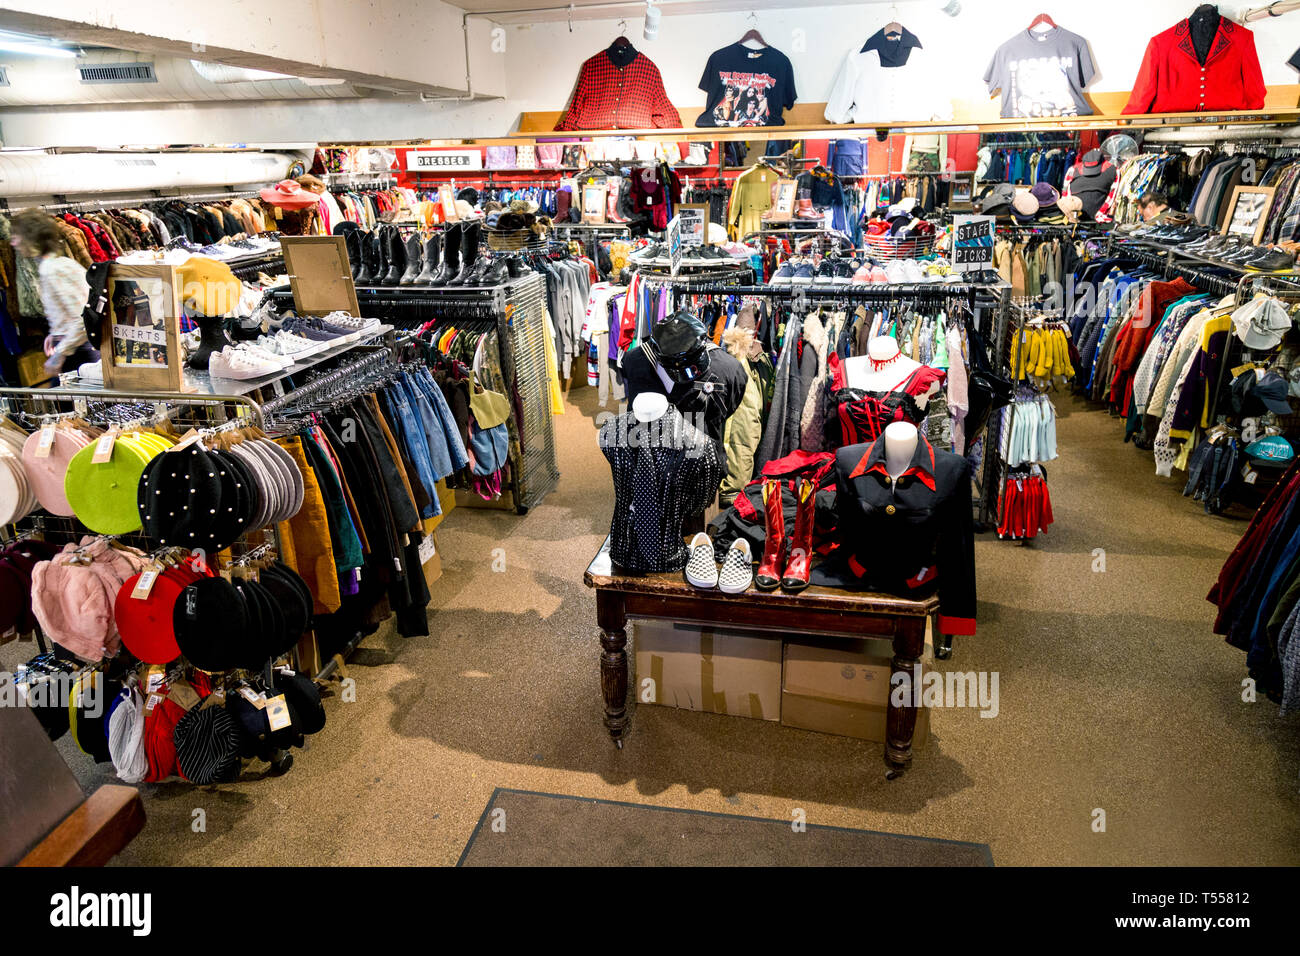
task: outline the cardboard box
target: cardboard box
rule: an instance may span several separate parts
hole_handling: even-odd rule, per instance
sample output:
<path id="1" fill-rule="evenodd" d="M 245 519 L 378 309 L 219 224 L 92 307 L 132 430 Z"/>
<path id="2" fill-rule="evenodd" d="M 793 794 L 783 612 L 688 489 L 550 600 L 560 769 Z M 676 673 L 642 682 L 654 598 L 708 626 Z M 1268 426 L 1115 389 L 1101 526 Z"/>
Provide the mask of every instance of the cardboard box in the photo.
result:
<path id="1" fill-rule="evenodd" d="M 437 548 L 436 537 L 432 532 L 427 532 L 420 544 L 419 552 L 426 583 L 431 587 L 441 576 L 442 572 L 441 557 Z"/>
<path id="2" fill-rule="evenodd" d="M 828 640 L 789 641 L 785 642 L 781 706 L 781 721 L 783 725 L 884 743 L 893 652 L 890 640 Z M 913 746 L 922 748 L 929 736 L 929 710 L 921 709 L 918 713 Z M 926 669 L 933 661 L 932 633 L 927 621 L 926 639 L 921 665 Z"/>
<path id="3" fill-rule="evenodd" d="M 779 719 L 781 695 L 782 643 L 779 637 L 757 637 L 753 633 L 640 620 L 634 624 L 636 678 L 634 690 L 637 701 L 691 710 L 775 721 Z"/>
<path id="4" fill-rule="evenodd" d="M 47 381 L 53 377 L 43 368 L 47 357 L 40 348 L 23 353 L 17 360 L 17 367 L 20 383 L 24 387 L 31 387 Z"/>
<path id="5" fill-rule="evenodd" d="M 445 480 L 439 480 L 436 485 L 437 496 L 440 505 L 441 513 L 423 521 L 422 527 L 425 532 L 433 532 L 456 506 L 456 494 L 447 488 Z"/>

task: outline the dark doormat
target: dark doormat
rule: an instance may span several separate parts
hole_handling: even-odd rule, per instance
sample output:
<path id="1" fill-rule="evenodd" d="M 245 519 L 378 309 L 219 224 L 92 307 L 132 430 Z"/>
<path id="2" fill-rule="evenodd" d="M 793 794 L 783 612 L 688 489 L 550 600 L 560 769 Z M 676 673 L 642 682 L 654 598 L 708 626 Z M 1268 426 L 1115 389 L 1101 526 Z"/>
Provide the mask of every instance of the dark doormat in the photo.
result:
<path id="1" fill-rule="evenodd" d="M 992 854 L 987 845 L 809 824 L 805 832 L 795 832 L 787 821 L 510 789 L 497 787 L 457 863 L 466 866 L 993 866 Z"/>

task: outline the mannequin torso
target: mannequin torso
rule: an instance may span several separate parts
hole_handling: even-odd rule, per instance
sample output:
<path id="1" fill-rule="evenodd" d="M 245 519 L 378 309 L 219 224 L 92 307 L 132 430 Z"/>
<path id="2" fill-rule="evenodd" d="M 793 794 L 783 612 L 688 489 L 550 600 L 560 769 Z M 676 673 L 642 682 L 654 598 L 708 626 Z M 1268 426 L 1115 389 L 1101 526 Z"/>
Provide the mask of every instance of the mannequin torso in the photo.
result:
<path id="1" fill-rule="evenodd" d="M 847 386 L 874 393 L 885 393 L 897 388 L 919 367 L 919 363 L 901 354 L 897 341 L 889 336 L 879 336 L 868 341 L 867 355 L 850 357 L 844 363 Z"/>
<path id="2" fill-rule="evenodd" d="M 909 422 L 895 422 L 886 427 L 883 434 L 885 445 L 885 460 L 886 468 L 892 478 L 896 480 L 909 466 L 916 451 L 918 440 L 918 428 Z"/>

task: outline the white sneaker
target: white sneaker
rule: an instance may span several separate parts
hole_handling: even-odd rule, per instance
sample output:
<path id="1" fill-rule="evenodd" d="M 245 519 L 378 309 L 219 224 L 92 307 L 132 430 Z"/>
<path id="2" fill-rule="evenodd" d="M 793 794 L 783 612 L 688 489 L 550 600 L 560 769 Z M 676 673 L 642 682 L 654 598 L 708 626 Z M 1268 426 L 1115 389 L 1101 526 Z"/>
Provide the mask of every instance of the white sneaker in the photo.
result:
<path id="1" fill-rule="evenodd" d="M 236 380 L 246 380 L 277 375 L 283 370 L 279 363 L 272 363 L 259 359 L 250 350 L 242 350 L 227 346 L 223 351 L 211 354 L 208 371 L 212 377 Z"/>
<path id="2" fill-rule="evenodd" d="M 737 594 L 746 591 L 753 582 L 753 556 L 751 546 L 747 539 L 739 536 L 730 547 L 724 559 L 718 579 L 718 589 L 724 593 Z"/>
<path id="3" fill-rule="evenodd" d="M 286 369 L 294 365 L 294 360 L 282 355 L 264 348 L 255 342 L 251 341 L 242 341 L 233 344 L 233 348 L 239 351 L 248 353 L 257 360 L 280 369 Z"/>
<path id="4" fill-rule="evenodd" d="M 323 317 L 325 321 L 337 327 L 348 329 L 354 332 L 365 333 L 379 326 L 382 322 L 375 318 L 353 317 L 344 312 L 334 312 Z"/>
<path id="5" fill-rule="evenodd" d="M 296 363 L 314 355 L 325 349 L 327 344 L 311 340 L 287 331 L 282 330 L 274 335 L 263 335 L 258 337 L 257 343 L 262 349 L 290 359 Z"/>
<path id="6" fill-rule="evenodd" d="M 690 555 L 685 568 L 685 579 L 694 587 L 704 589 L 712 589 L 718 586 L 719 577 L 711 539 L 707 533 L 700 532 L 693 538 L 689 547 Z"/>

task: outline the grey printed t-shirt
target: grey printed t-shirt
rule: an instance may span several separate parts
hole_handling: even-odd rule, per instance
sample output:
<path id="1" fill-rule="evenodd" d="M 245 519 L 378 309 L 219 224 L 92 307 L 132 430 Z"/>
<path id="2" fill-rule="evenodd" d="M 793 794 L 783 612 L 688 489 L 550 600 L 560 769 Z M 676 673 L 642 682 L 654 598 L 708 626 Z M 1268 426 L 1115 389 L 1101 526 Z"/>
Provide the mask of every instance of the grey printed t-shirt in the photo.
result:
<path id="1" fill-rule="evenodd" d="M 984 77 L 990 93 L 1000 88 L 1002 92 L 1001 116 L 1023 118 L 1090 115 L 1094 112 L 1084 97 L 1083 91 L 1093 79 L 1095 71 L 1086 39 L 1062 28 L 1057 27 L 1047 31 L 1023 30 L 1001 45 L 996 51 Z"/>

